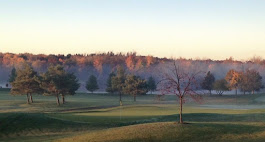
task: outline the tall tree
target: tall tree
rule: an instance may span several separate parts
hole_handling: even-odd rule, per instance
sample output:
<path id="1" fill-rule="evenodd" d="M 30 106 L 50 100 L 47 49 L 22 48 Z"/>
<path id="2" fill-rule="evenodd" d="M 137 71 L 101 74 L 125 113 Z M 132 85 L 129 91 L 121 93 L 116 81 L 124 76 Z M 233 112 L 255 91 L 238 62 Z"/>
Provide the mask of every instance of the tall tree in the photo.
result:
<path id="1" fill-rule="evenodd" d="M 65 95 L 74 95 L 77 90 L 79 89 L 80 85 L 81 84 L 77 82 L 79 81 L 77 78 L 73 73 L 66 73 L 64 80 L 65 78 L 65 86 L 63 90 L 62 88 L 62 94 L 61 92 L 62 100 L 63 105 L 65 102 Z"/>
<path id="2" fill-rule="evenodd" d="M 225 80 L 228 82 L 230 90 L 231 89 L 235 89 L 236 93 L 237 96 L 237 91 L 241 81 L 242 77 L 242 72 L 239 72 L 232 69 L 233 70 L 228 71 L 226 75 Z"/>
<path id="3" fill-rule="evenodd" d="M 11 92 L 11 94 L 16 95 L 26 95 L 27 97 L 27 103 L 33 103 L 33 101 L 32 94 L 36 94 L 41 93 L 40 82 L 39 76 L 38 76 L 36 71 L 34 71 L 34 70 L 29 64 L 25 63 L 26 64 L 23 64 L 22 68 L 17 70 L 16 72 L 16 76 L 14 80 L 14 81 L 11 82 L 12 87 Z"/>
<path id="4" fill-rule="evenodd" d="M 141 78 L 134 75 L 128 75 L 126 78 L 124 88 L 123 86 L 123 90 L 124 94 L 128 94 L 133 96 L 134 97 L 134 101 L 136 101 L 136 96 L 138 95 L 142 95 L 147 93 L 148 91 L 146 80 L 141 79 Z"/>
<path id="5" fill-rule="evenodd" d="M 176 61 L 175 61 L 172 67 L 169 67 L 169 71 L 163 73 L 163 77 L 161 81 L 159 83 L 161 87 L 161 90 L 163 94 L 175 94 L 179 99 L 179 123 L 183 124 L 183 119 L 182 114 L 184 99 L 187 95 L 190 95 L 192 99 L 197 100 L 195 101 L 200 101 L 201 96 L 197 93 L 195 89 L 198 88 L 199 83 L 198 82 L 198 76 L 202 72 L 195 68 L 191 70 L 186 68 L 186 67 L 176 63 Z"/>
<path id="6" fill-rule="evenodd" d="M 9 76 L 8 82 L 11 83 L 14 81 L 17 75 L 16 72 L 16 68 L 13 68 L 11 71 L 11 72 Z"/>
<path id="7" fill-rule="evenodd" d="M 118 93 L 120 97 L 120 105 L 122 105 L 122 95 L 125 81 L 126 77 L 125 71 L 123 67 L 122 66 L 118 66 L 116 76 L 113 76 L 111 81 L 112 83 L 112 89 L 113 91 Z"/>
<path id="8" fill-rule="evenodd" d="M 65 95 L 74 95 L 76 90 L 80 87 L 80 85 L 75 75 L 71 73 L 67 73 L 61 65 L 58 65 L 54 66 L 50 66 L 45 74 L 42 74 L 42 81 L 41 86 L 44 90 L 44 95 L 49 95 L 56 96 L 57 104 L 60 105 L 60 102 L 59 97 L 61 94 L 63 103 L 65 103 Z"/>
<path id="9" fill-rule="evenodd" d="M 211 96 L 211 92 L 213 89 L 213 85 L 215 81 L 215 78 L 213 74 L 209 71 L 208 72 L 204 78 L 204 79 L 201 85 L 202 88 L 209 91 L 209 92 Z"/>
<path id="10" fill-rule="evenodd" d="M 213 89 L 216 90 L 217 94 L 222 95 L 225 91 L 229 91 L 228 84 L 226 80 L 224 79 L 219 79 L 221 80 L 217 80 L 214 82 L 214 86 Z"/>
<path id="11" fill-rule="evenodd" d="M 91 92 L 93 93 L 94 91 L 99 89 L 97 81 L 97 79 L 94 75 L 90 75 L 90 76 L 87 82 L 86 83 L 86 89 Z"/>
<path id="12" fill-rule="evenodd" d="M 147 83 L 148 87 L 148 89 L 151 93 L 152 95 L 152 92 L 156 90 L 157 86 L 155 80 L 151 75 L 148 79 Z"/>
<path id="13" fill-rule="evenodd" d="M 112 88 L 112 77 L 116 76 L 115 73 L 111 72 L 109 75 L 109 77 L 108 77 L 106 85 L 107 85 L 106 92 L 113 93 L 114 91 Z"/>

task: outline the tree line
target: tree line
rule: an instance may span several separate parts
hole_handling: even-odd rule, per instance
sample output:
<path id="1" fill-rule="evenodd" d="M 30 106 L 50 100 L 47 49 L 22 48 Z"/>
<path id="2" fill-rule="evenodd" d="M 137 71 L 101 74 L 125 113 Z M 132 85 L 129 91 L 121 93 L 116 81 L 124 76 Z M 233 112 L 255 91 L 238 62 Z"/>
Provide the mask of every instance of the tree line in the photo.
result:
<path id="1" fill-rule="evenodd" d="M 262 77 L 259 73 L 259 72 L 253 69 L 248 69 L 245 71 L 237 71 L 233 69 L 232 69 L 228 71 L 224 79 L 215 80 L 215 76 L 209 71 L 204 78 L 202 83 L 201 84 L 202 89 L 209 90 L 210 95 L 212 90 L 216 90 L 216 93 L 220 95 L 221 95 L 226 91 L 230 91 L 234 89 L 236 95 L 238 94 L 238 90 L 239 90 L 245 94 L 248 92 L 254 94 L 256 90 L 257 91 L 260 91 L 260 89 L 264 88 L 262 81 Z"/>
<path id="2" fill-rule="evenodd" d="M 30 64 L 24 63 L 21 68 L 13 68 L 9 77 L 9 81 L 12 86 L 11 91 L 11 95 L 27 95 L 27 104 L 33 103 L 33 99 L 32 94 L 42 94 L 45 96 L 55 96 L 57 104 L 60 105 L 60 96 L 62 104 L 65 104 L 65 95 L 74 95 L 77 90 L 79 89 L 80 85 L 79 81 L 73 73 L 69 73 L 65 71 L 63 65 L 53 65 L 49 66 L 47 71 L 44 73 L 37 73 Z M 114 72 L 111 73 L 107 81 L 107 87 L 106 91 L 110 93 L 116 93 L 120 95 L 120 103 L 122 106 L 122 100 L 121 95 L 126 94 L 132 95 L 134 97 L 134 101 L 136 101 L 136 95 L 145 95 L 148 91 L 152 91 L 156 90 L 156 84 L 154 78 L 152 77 L 149 78 L 148 81 L 132 74 L 127 74 L 122 66 L 118 66 L 116 73 Z M 93 75 L 90 75 L 86 83 L 86 89 L 92 93 L 99 89 L 97 82 L 97 78 Z"/>
<path id="3" fill-rule="evenodd" d="M 209 71 L 201 80 L 200 74 L 202 74 L 201 70 L 195 68 L 188 68 L 183 63 L 175 61 L 172 67 L 171 65 L 166 72 L 162 73 L 162 78 L 157 84 L 155 80 L 151 75 L 147 80 L 135 75 L 127 73 L 123 66 L 118 66 L 115 72 L 111 72 L 106 82 L 107 87 L 106 92 L 119 94 L 119 101 L 122 106 L 122 96 L 126 94 L 133 96 L 133 100 L 136 101 L 137 95 L 143 95 L 150 91 L 151 93 L 156 90 L 158 83 L 159 85 L 159 90 L 163 94 L 174 94 L 179 98 L 180 123 L 184 123 L 182 116 L 183 103 L 185 103 L 187 94 L 196 101 L 200 101 L 201 95 L 197 92 L 200 88 L 208 90 L 211 95 L 212 90 L 216 90 L 217 93 L 221 95 L 225 91 L 236 90 L 236 95 L 238 89 L 246 94 L 246 92 L 253 93 L 263 88 L 262 79 L 258 71 L 249 69 L 244 71 L 229 70 L 223 79 L 216 80 L 214 75 Z M 51 65 L 45 73 L 36 73 L 30 64 L 24 63 L 21 68 L 13 69 L 9 77 L 12 86 L 11 90 L 11 94 L 18 95 L 27 95 L 27 103 L 33 103 L 33 94 L 41 94 L 49 96 L 55 96 L 57 104 L 60 105 L 60 96 L 63 104 L 65 103 L 65 95 L 74 95 L 77 90 L 79 89 L 80 85 L 77 78 L 73 73 L 69 73 L 65 71 L 63 66 L 59 65 Z M 96 76 L 90 75 L 86 83 L 86 89 L 92 93 L 98 89 L 99 89 Z"/>
<path id="4" fill-rule="evenodd" d="M 105 91 L 109 93 L 114 93 L 119 94 L 119 97 L 120 105 L 122 105 L 122 95 L 128 94 L 129 95 L 133 96 L 135 102 L 136 100 L 136 96 L 139 95 L 143 95 L 150 91 L 151 93 L 156 90 L 157 86 L 154 78 L 151 76 L 146 80 L 138 76 L 131 74 L 127 74 L 125 70 L 122 66 L 118 66 L 117 69 L 116 73 L 114 72 L 112 72 L 110 73 L 106 83 L 107 87 Z M 91 91 L 92 92 L 98 89 L 97 81 L 95 76 L 91 75 L 86 85 L 87 90 Z"/>

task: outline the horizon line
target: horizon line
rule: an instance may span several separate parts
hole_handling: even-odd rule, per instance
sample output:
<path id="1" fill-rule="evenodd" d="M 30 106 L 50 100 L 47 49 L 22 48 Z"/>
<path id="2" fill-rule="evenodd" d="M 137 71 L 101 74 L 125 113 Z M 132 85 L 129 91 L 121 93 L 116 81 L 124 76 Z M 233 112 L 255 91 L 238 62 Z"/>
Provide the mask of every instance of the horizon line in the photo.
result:
<path id="1" fill-rule="evenodd" d="M 78 55 L 87 56 L 95 54 L 96 55 L 102 54 L 113 53 L 115 55 L 117 55 L 121 53 L 123 55 L 125 55 L 129 53 L 135 53 L 136 56 L 150 56 L 161 59 L 167 59 L 172 60 L 176 59 L 176 60 L 180 59 L 189 60 L 199 60 L 204 61 L 208 60 L 217 61 L 224 61 L 229 60 L 243 62 L 251 61 L 252 59 L 256 59 L 265 60 L 263 57 L 254 55 L 251 58 L 247 59 L 236 59 L 232 56 L 230 56 L 224 59 L 214 59 L 207 57 L 196 57 L 190 58 L 182 56 L 174 57 L 161 57 L 149 54 L 147 55 L 139 54 L 139 53 L 135 51 L 121 52 L 106 51 L 100 52 L 82 53 L 35 53 L 23 52 L 18 53 L 10 52 L 2 52 L 0 51 L 1 54 L 24 54 L 41 55 L 45 55 L 47 56 L 52 55 L 59 56 L 57 55 L 62 55 L 67 56 L 68 54 L 73 55 Z"/>

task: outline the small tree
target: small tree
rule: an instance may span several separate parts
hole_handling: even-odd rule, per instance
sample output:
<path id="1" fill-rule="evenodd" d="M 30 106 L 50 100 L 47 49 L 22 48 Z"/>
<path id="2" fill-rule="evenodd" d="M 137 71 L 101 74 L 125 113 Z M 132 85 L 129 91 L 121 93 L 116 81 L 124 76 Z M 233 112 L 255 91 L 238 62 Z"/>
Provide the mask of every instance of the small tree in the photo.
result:
<path id="1" fill-rule="evenodd" d="M 125 81 L 126 77 L 125 71 L 123 67 L 122 66 L 118 66 L 117 71 L 117 75 L 112 77 L 111 84 L 112 82 L 112 89 L 113 91 L 118 93 L 120 97 L 120 105 L 122 105 L 122 95 Z"/>
<path id="2" fill-rule="evenodd" d="M 155 80 L 151 75 L 148 79 L 147 83 L 148 87 L 148 89 L 151 93 L 152 95 L 152 92 L 156 90 L 157 86 Z"/>
<path id="3" fill-rule="evenodd" d="M 11 83 L 14 81 L 15 81 L 16 75 L 17 77 L 16 70 L 14 67 L 11 71 L 11 72 L 9 76 L 8 82 Z"/>
<path id="4" fill-rule="evenodd" d="M 33 101 L 32 94 L 36 94 L 41 93 L 40 82 L 39 77 L 37 74 L 29 64 L 25 63 L 22 68 L 23 69 L 18 69 L 16 72 L 16 76 L 14 80 L 12 81 L 11 86 L 12 84 L 11 94 L 14 95 L 27 95 L 27 102 L 28 104 L 33 103 Z"/>
<path id="5" fill-rule="evenodd" d="M 229 91 L 228 84 L 226 80 L 225 79 L 221 79 L 216 81 L 215 80 L 214 87 L 213 87 L 215 91 L 216 89 L 217 94 L 222 95 L 225 91 Z"/>
<path id="6" fill-rule="evenodd" d="M 112 77 L 115 77 L 115 73 L 111 72 L 109 75 L 108 80 L 107 78 L 107 82 L 106 86 L 107 84 L 106 92 L 113 93 L 114 93 L 114 91 L 112 87 Z"/>
<path id="7" fill-rule="evenodd" d="M 160 81 L 161 89 L 162 93 L 165 94 L 165 93 L 170 94 L 175 94 L 179 99 L 179 119 L 180 117 L 179 123 L 183 124 L 182 111 L 183 107 L 184 99 L 185 96 L 190 95 L 193 100 L 199 101 L 201 97 L 200 96 L 195 90 L 198 86 L 199 84 L 197 80 L 199 80 L 197 78 L 201 72 L 202 71 L 197 71 L 199 70 L 195 68 L 193 69 L 186 69 L 185 66 L 177 65 L 176 61 L 175 61 L 172 68 L 171 66 L 169 69 L 169 71 L 164 73 L 163 76 L 162 80 Z"/>
<path id="8" fill-rule="evenodd" d="M 134 75 L 129 75 L 126 77 L 125 84 L 125 85 L 123 89 L 124 94 L 128 94 L 133 96 L 134 97 L 134 101 L 136 101 L 136 96 L 139 95 L 146 94 L 148 91 L 146 80 L 141 79 L 141 78 Z"/>
<path id="9" fill-rule="evenodd" d="M 90 76 L 87 82 L 86 83 L 86 89 L 91 92 L 93 93 L 94 91 L 99 89 L 97 82 L 97 78 L 93 75 L 90 75 Z"/>
<path id="10" fill-rule="evenodd" d="M 232 70 L 229 71 L 226 75 L 225 79 L 228 83 L 229 85 L 229 89 L 234 89 L 236 90 L 236 94 L 237 96 L 237 91 L 241 81 L 242 77 L 242 72 L 238 72 L 232 69 Z"/>
<path id="11" fill-rule="evenodd" d="M 210 71 L 209 71 L 204 78 L 204 79 L 201 85 L 202 88 L 209 91 L 209 92 L 211 96 L 211 92 L 213 89 L 213 85 L 215 81 L 215 78 L 213 74 L 212 75 Z"/>

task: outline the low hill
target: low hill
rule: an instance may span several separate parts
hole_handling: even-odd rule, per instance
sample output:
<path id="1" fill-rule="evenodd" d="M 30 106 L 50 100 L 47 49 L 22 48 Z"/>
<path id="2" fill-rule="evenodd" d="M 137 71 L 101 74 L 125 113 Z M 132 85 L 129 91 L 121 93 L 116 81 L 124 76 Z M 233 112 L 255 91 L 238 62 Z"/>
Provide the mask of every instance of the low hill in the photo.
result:
<path id="1" fill-rule="evenodd" d="M 221 141 L 219 142 L 228 141 L 247 141 L 251 142 L 260 141 L 265 141 L 265 128 L 257 124 L 225 123 L 198 123 L 186 124 L 182 125 L 175 122 L 163 122 L 159 123 L 142 124 L 109 129 L 85 134 L 63 139 L 55 140 L 58 142 L 72 142 L 74 141 L 83 142 L 142 142 L 191 142 L 200 141 L 204 142 Z"/>

